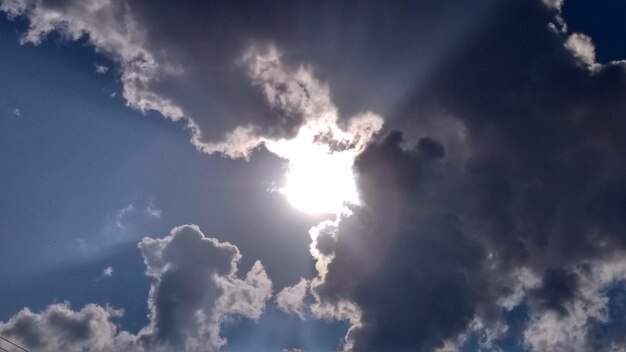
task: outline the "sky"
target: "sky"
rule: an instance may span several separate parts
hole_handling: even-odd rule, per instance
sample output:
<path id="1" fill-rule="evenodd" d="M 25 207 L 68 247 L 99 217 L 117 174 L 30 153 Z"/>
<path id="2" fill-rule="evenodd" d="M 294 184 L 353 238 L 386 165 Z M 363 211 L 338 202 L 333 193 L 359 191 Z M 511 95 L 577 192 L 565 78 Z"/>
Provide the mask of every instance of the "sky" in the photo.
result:
<path id="1" fill-rule="evenodd" d="M 626 60 L 626 2 L 579 0 L 304 1 L 0 0 L 0 338 L 0 350 L 19 351 L 10 341 L 32 352 L 329 352 L 333 351 L 446 352 L 626 352 Z"/>

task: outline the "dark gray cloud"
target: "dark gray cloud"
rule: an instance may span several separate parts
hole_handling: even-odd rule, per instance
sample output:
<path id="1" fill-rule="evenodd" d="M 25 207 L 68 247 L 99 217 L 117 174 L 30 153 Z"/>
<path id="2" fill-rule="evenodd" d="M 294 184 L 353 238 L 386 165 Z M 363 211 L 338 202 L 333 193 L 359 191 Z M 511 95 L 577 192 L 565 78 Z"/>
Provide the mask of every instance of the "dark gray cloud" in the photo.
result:
<path id="1" fill-rule="evenodd" d="M 434 350 L 472 328 L 477 318 L 486 323 L 497 321 L 500 309 L 512 304 L 506 300 L 530 298 L 531 319 L 523 336 L 531 350 L 589 350 L 591 326 L 604 319 L 607 298 L 600 290 L 611 281 L 621 279 L 622 273 L 603 268 L 624 250 L 624 162 L 622 157 L 624 150 L 624 64 L 595 65 L 587 40 L 584 47 L 572 48 L 572 37 L 550 25 L 559 14 L 539 3 L 519 2 L 503 5 L 495 16 L 464 49 L 438 67 L 426 83 L 422 84 L 397 112 L 394 121 L 432 119 L 435 114 L 450 116 L 463 124 L 466 153 L 464 159 L 447 158 L 443 145 L 431 138 L 421 138 L 414 146 L 402 144 L 402 134 L 394 131 L 364 151 L 355 164 L 366 208 L 356 210 L 354 215 L 340 222 L 335 234 L 323 230 L 315 239 L 318 253 L 330 261 L 314 291 L 322 302 L 354 302 L 360 310 L 359 323 L 349 332 L 348 345 L 355 350 Z M 614 344 L 605 343 L 595 349 L 619 348 Z M 604 269 L 613 274 L 599 274 Z"/>
<path id="2" fill-rule="evenodd" d="M 413 350 L 434 350 L 446 340 L 463 332 L 477 313 L 477 306 L 481 297 L 478 293 L 480 276 L 484 269 L 487 254 L 479 244 L 464 233 L 463 224 L 459 215 L 448 208 L 442 195 L 447 185 L 440 183 L 445 163 L 440 144 L 425 138 L 409 151 L 401 148 L 402 137 L 397 131 L 390 134 L 379 143 L 371 145 L 359 158 L 356 165 L 366 208 L 355 210 L 355 214 L 339 222 L 335 243 L 321 240 L 317 245 L 321 253 L 333 253 L 324 281 L 313 288 L 322 301 L 339 302 L 346 300 L 356 303 L 360 310 L 360 325 L 350 332 L 349 338 L 354 344 L 353 349 L 357 351 L 384 350 L 396 351 Z"/>
<path id="3" fill-rule="evenodd" d="M 430 121 L 438 116 L 451 117 L 462 124 L 464 153 L 447 155 L 447 149 L 458 150 L 459 145 L 424 137 L 415 144 L 403 143 L 402 133 L 393 131 L 365 149 L 355 164 L 365 208 L 339 223 L 334 243 L 321 235 L 317 243 L 320 254 L 330 256 L 327 272 L 313 289 L 322 302 L 352 301 L 360 308 L 360 319 L 348 335 L 348 342 L 355 351 L 386 350 L 434 350 L 476 328 L 476 321 L 490 329 L 496 329 L 502 311 L 527 299 L 531 315 L 524 336 L 527 347 L 536 351 L 589 351 L 592 326 L 603 319 L 607 301 L 601 287 L 621 278 L 619 271 L 606 276 L 597 273 L 624 252 L 626 201 L 625 185 L 626 165 L 622 156 L 626 150 L 625 92 L 626 72 L 621 61 L 599 66 L 591 59 L 590 42 L 572 49 L 572 37 L 557 28 L 559 12 L 539 2 L 512 2 L 503 4 L 463 48 L 437 66 L 426 82 L 421 82 L 392 117 L 393 123 L 407 128 L 410 135 L 419 135 L 420 120 Z M 596 350 L 619 348 L 607 342 Z"/>
<path id="4" fill-rule="evenodd" d="M 552 310 L 564 316 L 568 313 L 564 305 L 574 299 L 578 289 L 578 276 L 574 273 L 568 272 L 561 268 L 546 270 L 542 279 L 541 285 L 531 293 L 531 298 L 537 301 L 534 303 L 542 309 Z"/>
<path id="5" fill-rule="evenodd" d="M 548 267 L 552 264 L 558 266 L 604 254 L 612 248 L 622 248 L 624 223 L 621 215 L 624 210 L 623 176 L 626 171 L 622 155 L 626 147 L 622 136 L 626 126 L 623 116 L 624 112 L 625 75 L 622 63 L 615 63 L 591 70 L 562 46 L 566 35 L 554 31 L 547 25 L 555 15 L 537 3 L 516 3 L 503 9 L 494 25 L 486 27 L 475 43 L 432 76 L 429 92 L 417 93 L 416 106 L 436 105 L 459 119 L 467 127 L 467 146 L 471 154 L 466 163 L 468 189 L 473 205 L 468 211 L 468 218 L 477 222 L 494 247 L 504 254 L 502 259 L 511 265 L 529 262 Z"/>
<path id="6" fill-rule="evenodd" d="M 139 245 L 144 256 L 148 275 L 152 277 L 155 281 L 150 291 L 149 304 L 152 323 L 140 334 L 140 338 L 150 344 L 154 342 L 159 346 L 164 344 L 190 351 L 218 350 L 226 341 L 219 336 L 220 326 L 230 315 L 237 314 L 251 318 L 258 319 L 272 290 L 272 285 L 260 262 L 256 262 L 251 270 L 243 280 L 236 277 L 237 263 L 241 256 L 236 246 L 206 237 L 196 226 L 181 226 L 173 230 L 170 236 L 160 239 L 144 238 Z"/>

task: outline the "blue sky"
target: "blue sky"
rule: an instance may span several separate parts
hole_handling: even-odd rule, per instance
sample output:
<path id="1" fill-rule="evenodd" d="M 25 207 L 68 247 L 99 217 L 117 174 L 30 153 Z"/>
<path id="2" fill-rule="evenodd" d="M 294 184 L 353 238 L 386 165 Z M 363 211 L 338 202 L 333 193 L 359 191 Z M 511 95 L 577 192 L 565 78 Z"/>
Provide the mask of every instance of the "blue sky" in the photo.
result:
<path id="1" fill-rule="evenodd" d="M 626 348 L 624 316 L 626 233 L 626 143 L 626 87 L 625 4 L 567 0 L 500 3 L 482 0 L 470 6 L 460 1 L 379 3 L 277 2 L 264 7 L 249 1 L 224 3 L 39 0 L 0 1 L 0 334 L 36 351 L 144 352 L 149 351 L 393 351 L 619 351 Z M 313 211 L 291 200 L 304 197 L 309 204 L 339 197 L 342 206 Z M 358 200 L 343 197 L 354 186 Z"/>
<path id="2" fill-rule="evenodd" d="M 20 45 L 16 38 L 25 25 L 1 18 L 2 63 L 0 90 L 3 101 L 0 156 L 4 168 L 1 174 L 3 220 L 0 225 L 4 243 L 0 255 L 9 265 L 2 266 L 0 273 L 6 283 L 0 288 L 0 314 L 6 318 L 22 308 L 42 309 L 52 302 L 70 301 L 76 308 L 92 302 L 125 308 L 126 313 L 119 323 L 126 329 L 136 331 L 146 324 L 148 280 L 143 274 L 145 268 L 137 243 L 143 236 L 163 235 L 178 224 L 195 223 L 220 238 L 237 243 L 244 254 L 242 265 L 244 271 L 258 258 L 277 274 L 271 276 L 275 284 L 287 285 L 313 273 L 313 262 L 308 252 L 307 230 L 318 220 L 306 217 L 289 207 L 283 197 L 267 191 L 282 178 L 283 162 L 261 151 L 249 162 L 199 154 L 191 144 L 183 126 L 166 120 L 154 113 L 144 114 L 125 107 L 114 72 L 96 74 L 94 64 L 111 65 L 110 61 L 95 52 L 83 42 L 73 43 L 54 38 L 38 46 Z M 280 339 L 267 337 L 273 331 L 304 330 L 302 340 L 314 345 L 335 346 L 343 332 L 325 332 L 326 323 L 303 324 L 274 310 L 271 324 L 249 324 L 236 329 L 230 328 L 232 335 L 258 336 L 267 344 L 280 344 Z M 102 271 L 109 266 L 115 270 L 111 277 L 102 277 Z M 159 216 L 150 216 L 146 210 L 150 207 L 159 210 Z M 327 334 L 332 337 L 325 343 L 317 342 Z M 253 348 L 242 343 L 232 348 Z M 275 251 L 281 251 L 280 261 L 274 257 Z M 21 111 L 18 117 L 13 112 L 14 107 Z M 262 325 L 270 331 L 258 332 Z"/>

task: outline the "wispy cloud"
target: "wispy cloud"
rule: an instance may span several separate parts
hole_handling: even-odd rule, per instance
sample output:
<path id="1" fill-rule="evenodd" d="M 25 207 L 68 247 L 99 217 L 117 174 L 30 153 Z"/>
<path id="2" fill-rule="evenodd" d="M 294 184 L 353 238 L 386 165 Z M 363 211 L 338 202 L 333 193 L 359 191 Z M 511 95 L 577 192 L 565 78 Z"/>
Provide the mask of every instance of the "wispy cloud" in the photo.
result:
<path id="1" fill-rule="evenodd" d="M 113 275 L 114 271 L 113 267 L 110 266 L 103 269 L 101 277 L 111 277 Z"/>
<path id="2" fill-rule="evenodd" d="M 109 68 L 110 67 L 106 67 L 108 66 L 98 64 L 94 64 L 95 68 L 95 72 L 99 74 L 105 74 L 108 72 Z"/>

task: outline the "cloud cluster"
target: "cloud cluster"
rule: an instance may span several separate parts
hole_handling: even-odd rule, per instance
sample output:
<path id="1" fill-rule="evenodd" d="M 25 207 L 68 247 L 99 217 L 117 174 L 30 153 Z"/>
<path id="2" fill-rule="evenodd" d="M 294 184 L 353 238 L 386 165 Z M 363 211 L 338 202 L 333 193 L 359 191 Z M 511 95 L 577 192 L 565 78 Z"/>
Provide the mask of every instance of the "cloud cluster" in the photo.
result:
<path id="1" fill-rule="evenodd" d="M 334 99 L 341 102 L 342 116 L 354 116 L 365 110 L 372 110 L 379 114 L 394 110 L 397 99 L 412 82 L 411 76 L 419 77 L 458 40 L 464 36 L 473 19 L 480 17 L 492 0 L 477 1 L 469 8 L 457 8 L 447 3 L 401 3 L 386 7 L 375 1 L 363 2 L 359 11 L 364 16 L 355 16 L 350 5 L 327 1 L 320 5 L 306 1 L 279 1 L 261 5 L 254 1 L 214 2 L 198 3 L 194 1 L 60 0 L 1 0 L 0 10 L 11 18 L 28 20 L 29 27 L 21 37 L 22 43 L 37 44 L 55 34 L 67 40 L 84 40 L 117 64 L 111 71 L 120 79 L 123 95 L 128 105 L 142 111 L 153 110 L 170 119 L 186 121 L 192 142 L 201 150 L 211 153 L 222 152 L 232 156 L 244 156 L 262 140 L 293 136 L 307 119 L 303 114 L 324 114 L 328 107 L 328 87 L 309 83 L 311 68 L 291 64 L 295 61 L 310 64 L 323 69 L 323 80 L 332 83 Z M 269 47 L 273 42 L 286 53 L 286 71 L 273 65 L 278 58 L 275 51 L 259 57 L 253 48 Z M 434 21 L 429 13 L 448 13 L 438 21 L 436 38 L 421 27 Z M 387 50 L 399 50 L 399 60 L 387 60 Z M 410 12 L 416 14 L 409 21 L 401 16 Z M 419 57 L 422 63 L 416 66 L 411 57 Z M 392 18 L 400 19 L 391 25 Z"/>
<path id="2" fill-rule="evenodd" d="M 354 214 L 338 222 L 335 228 L 329 223 L 319 233 L 315 242 L 321 260 L 327 262 L 320 278 L 312 281 L 312 290 L 317 302 L 312 311 L 319 313 L 321 308 L 328 312 L 328 306 L 344 307 L 348 303 L 356 304 L 357 312 L 350 315 L 355 322 L 347 337 L 348 347 L 356 351 L 381 350 L 434 350 L 446 339 L 463 333 L 477 312 L 476 307 L 484 300 L 478 293 L 486 266 L 486 252 L 477 242 L 465 234 L 462 221 L 454 211 L 443 207 L 446 183 L 441 180 L 441 169 L 445 165 L 443 147 L 432 139 L 422 139 L 413 149 L 406 151 L 399 146 L 402 141 L 400 133 L 392 133 L 378 143 L 370 145 L 357 160 L 356 166 L 365 207 L 354 210 Z"/>
<path id="3" fill-rule="evenodd" d="M 610 351 L 624 349 L 622 338 L 600 333 L 610 321 L 610 298 L 605 291 L 626 279 L 621 270 L 626 226 L 623 215 L 626 209 L 624 152 L 626 73 L 623 63 L 614 62 L 602 65 L 595 62 L 593 44 L 588 36 L 557 31 L 549 24 L 559 20 L 560 2 L 504 4 L 470 44 L 443 63 L 423 85 L 429 88 L 415 90 L 393 117 L 394 122 L 450 116 L 464 126 L 463 157 L 447 153 L 460 147 L 424 134 L 413 143 L 406 142 L 401 132 L 391 131 L 367 147 L 354 163 L 365 208 L 355 208 L 353 216 L 322 224 L 312 231 L 313 245 L 312 253 L 318 260 L 319 277 L 310 281 L 313 311 L 323 305 L 339 307 L 352 302 L 358 310 L 358 319 L 347 335 L 345 348 L 356 351 L 457 350 L 470 335 L 482 336 L 480 346 L 485 351 L 499 351 L 511 333 L 505 313 L 519 307 L 528 312 L 521 331 L 521 346 L 532 351 Z M 420 131 L 408 130 L 406 134 L 420 136 Z"/>
<path id="4" fill-rule="evenodd" d="M 459 349 L 473 334 L 484 351 L 499 351 L 509 336 L 531 351 L 617 351 L 626 349 L 624 339 L 609 329 L 613 307 L 606 288 L 626 280 L 622 259 L 626 251 L 626 118 L 626 72 L 623 62 L 597 63 L 592 38 L 581 33 L 569 33 L 561 14 L 562 0 L 494 2 L 477 0 L 470 9 L 453 0 L 431 5 L 363 5 L 364 22 L 350 21 L 354 10 L 326 4 L 313 9 L 297 1 L 258 7 L 247 0 L 228 7 L 205 3 L 192 12 L 188 3 L 166 2 L 4 0 L 0 8 L 11 16 L 26 16 L 31 24 L 22 40 L 36 44 L 53 30 L 73 40 L 85 35 L 91 43 L 118 63 L 126 101 L 137 109 L 158 111 L 167 118 L 186 119 L 195 146 L 204 151 L 245 158 L 259 143 L 298 166 L 299 142 L 324 148 L 324 154 L 351 152 L 361 205 L 310 230 L 318 275 L 283 289 L 275 300 L 281 309 L 304 318 L 341 319 L 351 323 L 343 349 L 357 351 L 443 351 Z M 153 284 L 149 295 L 150 323 L 138 336 L 116 331 L 110 320 L 120 312 L 94 305 L 74 312 L 66 305 L 55 305 L 38 314 L 25 310 L 0 326 L 0 331 L 37 349 L 29 320 L 40 320 L 44 337 L 53 332 L 77 337 L 72 348 L 98 349 L 131 342 L 133 346 L 183 346 L 186 351 L 199 351 L 202 345 L 216 351 L 224 342 L 219 333 L 220 324 L 232 314 L 258 319 L 272 286 L 259 263 L 243 279 L 235 276 L 239 254 L 235 246 L 207 238 L 194 226 L 177 228 L 165 239 L 145 239 L 140 243 Z M 320 28 L 297 16 L 299 12 L 331 15 L 328 24 Z M 385 112 L 387 125 L 403 129 L 378 133 L 383 123 L 378 114 L 361 112 L 371 105 Z M 433 15 L 435 24 L 395 15 L 408 11 Z M 517 309 L 525 313 L 521 327 L 510 326 L 506 315 Z M 297 57 L 318 66 L 293 65 Z M 86 316 L 99 318 L 86 330 Z M 51 319 L 58 312 L 73 319 Z M 268 43 L 275 40 L 285 55 Z M 450 17 L 459 25 L 445 27 Z M 436 33 L 418 28 L 419 22 Z M 378 99 L 394 102 L 390 107 Z"/>
<path id="5" fill-rule="evenodd" d="M 90 304 L 79 310 L 73 310 L 68 303 L 53 304 L 41 312 L 32 312 L 27 307 L 5 322 L 0 322 L 0 335 L 5 336 L 34 351 L 88 351 L 92 352 L 137 351 L 166 351 L 177 350 L 191 352 L 217 351 L 227 341 L 219 335 L 221 324 L 236 316 L 258 320 L 272 292 L 272 284 L 261 263 L 257 261 L 243 279 L 237 276 L 237 265 L 241 256 L 236 246 L 207 237 L 194 225 L 184 225 L 173 229 L 168 236 L 161 238 L 144 238 L 139 244 L 146 266 L 146 273 L 152 280 L 148 301 L 150 323 L 135 335 L 125 331 L 119 331 L 114 320 L 124 314 L 122 310 Z"/>
<path id="6" fill-rule="evenodd" d="M 132 337 L 126 333 L 118 333 L 117 328 L 112 319 L 122 315 L 123 311 L 97 305 L 90 304 L 77 311 L 71 309 L 69 303 L 59 303 L 48 306 L 44 311 L 36 313 L 26 308 L 22 310 L 6 322 L 0 323 L 0 330 L 1 334 L 19 343 L 33 351 L 116 351 L 118 346 L 124 345 L 125 340 L 131 341 Z"/>

